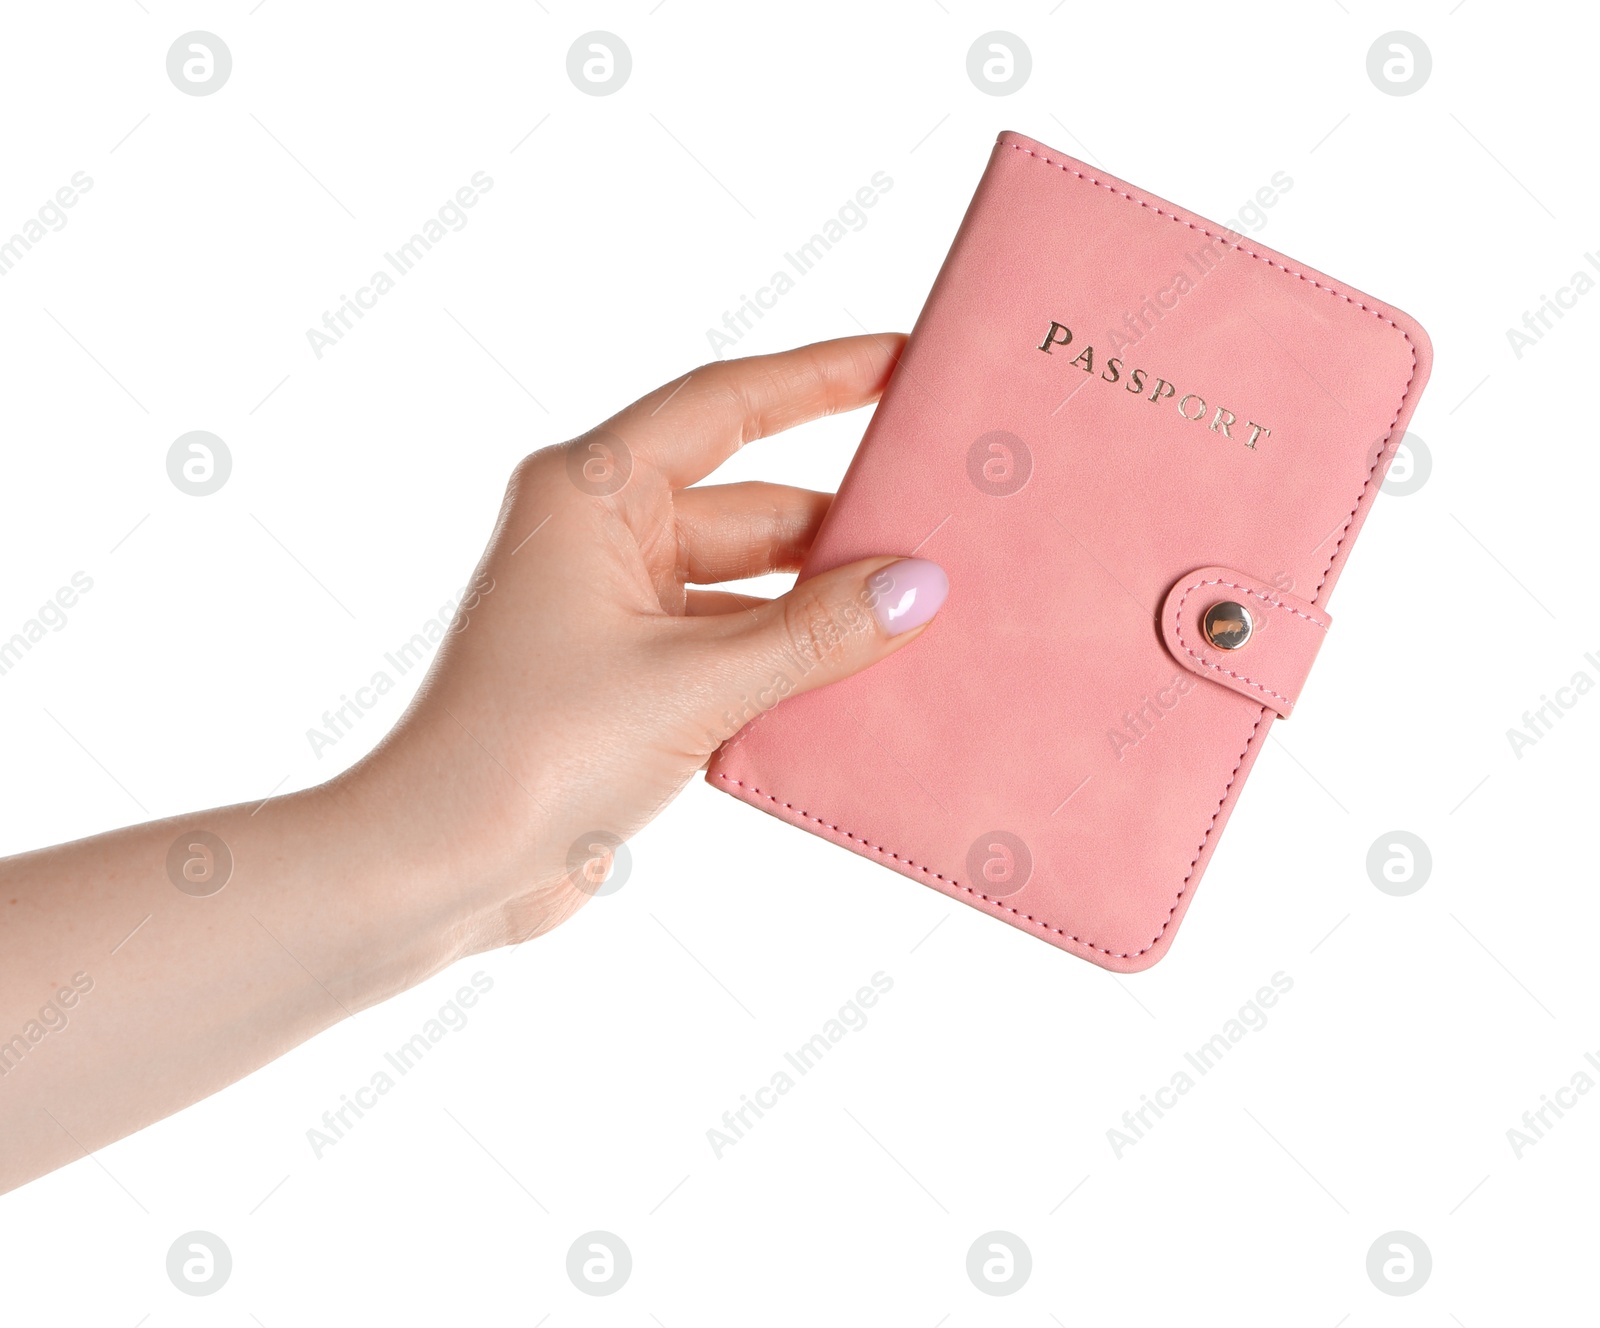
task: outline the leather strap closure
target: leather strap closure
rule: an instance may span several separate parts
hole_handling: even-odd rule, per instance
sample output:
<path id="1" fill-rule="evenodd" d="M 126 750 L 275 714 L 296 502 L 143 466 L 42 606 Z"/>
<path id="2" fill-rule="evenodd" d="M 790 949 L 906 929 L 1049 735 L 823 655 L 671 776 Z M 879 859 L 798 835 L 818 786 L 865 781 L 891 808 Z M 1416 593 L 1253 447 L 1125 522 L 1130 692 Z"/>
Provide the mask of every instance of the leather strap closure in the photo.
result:
<path id="1" fill-rule="evenodd" d="M 1271 709 L 1281 717 L 1289 717 L 1332 620 L 1328 614 L 1316 606 L 1236 570 L 1213 566 L 1198 569 L 1177 581 L 1166 598 L 1161 615 L 1161 633 L 1176 662 L 1195 673 Z M 1206 617 L 1215 606 L 1232 603 L 1247 611 L 1247 625 L 1241 629 L 1238 616 L 1225 609 L 1214 615 L 1213 636 L 1222 643 L 1245 634 L 1244 643 L 1232 649 L 1221 648 L 1206 634 Z M 1225 622 L 1229 631 L 1216 631 L 1216 622 Z"/>

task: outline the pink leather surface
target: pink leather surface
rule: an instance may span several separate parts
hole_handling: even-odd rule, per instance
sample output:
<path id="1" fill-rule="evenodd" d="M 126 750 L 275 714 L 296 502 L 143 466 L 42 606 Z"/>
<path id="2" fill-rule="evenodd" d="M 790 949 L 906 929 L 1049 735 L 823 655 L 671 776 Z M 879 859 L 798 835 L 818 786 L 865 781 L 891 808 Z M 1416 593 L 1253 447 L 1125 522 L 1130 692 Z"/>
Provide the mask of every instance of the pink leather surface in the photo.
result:
<path id="1" fill-rule="evenodd" d="M 1310 616 L 1320 615 L 1415 405 L 1432 363 L 1428 337 L 1411 318 L 1317 272 L 1017 134 L 1003 134 L 801 577 L 865 555 L 913 552 L 942 564 L 952 582 L 948 601 L 920 640 L 860 676 L 781 702 L 723 747 L 707 770 L 712 785 L 1109 969 L 1147 968 L 1168 949 L 1273 719 L 1292 702 L 1322 632 L 1282 609 L 1230 666 L 1279 695 L 1262 694 L 1170 650 L 1161 618 L 1171 590 L 1200 570 L 1235 569 L 1242 582 Z M 982 470 L 997 432 L 1020 439 L 1032 462 L 1021 489 L 999 493 Z M 1038 350 L 1054 322 L 1071 329 L 1072 341 Z M 1213 429 L 1219 405 L 1239 424 Z M 1123 361 L 1118 382 L 1107 379 L 1111 355 Z M 1259 679 L 1242 667 L 1255 645 Z M 1092 372 L 1073 360 L 1092 345 Z M 1149 401 L 1159 378 L 1174 391 Z"/>
<path id="2" fill-rule="evenodd" d="M 1168 593 L 1160 618 L 1162 635 L 1175 661 L 1198 676 L 1228 688 L 1274 711 L 1280 717 L 1288 717 L 1329 627 L 1330 616 L 1310 603 L 1228 568 L 1207 567 L 1181 578 Z M 1246 645 L 1233 651 L 1212 647 L 1203 631 L 1205 612 L 1218 603 L 1239 603 L 1250 612 L 1254 628 Z"/>

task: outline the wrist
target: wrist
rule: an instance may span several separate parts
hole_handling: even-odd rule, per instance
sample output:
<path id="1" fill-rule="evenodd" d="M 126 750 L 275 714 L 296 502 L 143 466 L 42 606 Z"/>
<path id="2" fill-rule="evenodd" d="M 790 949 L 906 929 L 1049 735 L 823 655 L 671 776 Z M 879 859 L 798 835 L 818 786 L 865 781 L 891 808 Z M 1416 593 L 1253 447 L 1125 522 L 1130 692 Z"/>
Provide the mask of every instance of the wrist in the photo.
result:
<path id="1" fill-rule="evenodd" d="M 350 940 L 343 969 L 362 1007 L 390 997 L 465 957 L 518 940 L 554 925 L 561 865 L 548 858 L 540 822 L 525 795 L 512 803 L 498 788 L 479 786 L 460 772 L 459 752 L 429 751 L 421 733 L 414 729 L 394 735 L 355 767 L 314 790 L 308 817 L 317 824 L 312 834 L 348 841 L 359 864 L 348 883 L 349 908 L 342 921 Z"/>

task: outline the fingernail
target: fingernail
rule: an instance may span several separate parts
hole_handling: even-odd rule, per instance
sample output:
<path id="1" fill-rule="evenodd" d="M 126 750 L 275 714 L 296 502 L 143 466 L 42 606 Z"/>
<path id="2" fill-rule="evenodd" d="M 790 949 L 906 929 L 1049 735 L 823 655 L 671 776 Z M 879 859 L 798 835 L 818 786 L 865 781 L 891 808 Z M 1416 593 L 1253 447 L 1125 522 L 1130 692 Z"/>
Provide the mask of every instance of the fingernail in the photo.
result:
<path id="1" fill-rule="evenodd" d="M 867 589 L 877 621 L 888 635 L 895 636 L 922 625 L 932 619 L 947 597 L 949 581 L 942 568 L 927 559 L 912 558 L 896 561 L 867 578 Z"/>

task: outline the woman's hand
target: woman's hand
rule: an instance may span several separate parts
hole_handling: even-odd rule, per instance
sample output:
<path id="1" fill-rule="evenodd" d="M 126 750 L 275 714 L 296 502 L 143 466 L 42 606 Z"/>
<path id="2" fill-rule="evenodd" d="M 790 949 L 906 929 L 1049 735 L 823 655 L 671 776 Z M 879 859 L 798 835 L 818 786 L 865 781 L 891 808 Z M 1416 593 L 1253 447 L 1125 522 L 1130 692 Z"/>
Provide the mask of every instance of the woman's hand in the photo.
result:
<path id="1" fill-rule="evenodd" d="M 764 483 L 696 486 L 743 445 L 807 420 L 876 401 L 903 343 L 900 337 L 854 337 L 771 356 L 709 365 L 657 390 L 574 442 L 532 454 L 515 471 L 497 526 L 460 615 L 414 705 L 387 740 L 350 778 L 397 811 L 395 833 L 427 858 L 471 845 L 472 868 L 440 881 L 438 897 L 457 947 L 478 951 L 538 935 L 569 916 L 605 877 L 612 847 L 651 820 L 726 739 L 776 699 L 852 674 L 907 643 L 944 598 L 944 575 L 929 564 L 884 556 L 830 570 L 773 601 L 696 587 L 799 568 L 829 505 L 830 495 Z M 423 911 L 409 925 L 439 934 L 439 916 Z"/>
<path id="2" fill-rule="evenodd" d="M 516 468 L 492 538 L 453 627 L 409 711 L 376 750 L 330 784 L 273 800 L 125 829 L 0 862 L 0 1037 L 41 1024 L 39 1012 L 69 986 L 78 994 L 62 1031 L 0 1044 L 0 1189 L 40 1174 L 213 1092 L 355 1010 L 399 992 L 464 955 L 540 935 L 571 914 L 605 876 L 612 847 L 651 820 L 726 739 L 775 701 L 857 672 L 909 642 L 943 602 L 946 578 L 932 563 L 887 555 L 828 570 L 773 602 L 700 587 L 799 567 L 829 506 L 830 495 L 759 483 L 694 487 L 742 445 L 808 420 L 876 401 L 904 341 L 898 337 L 857 337 L 700 369 L 652 393 L 577 440 L 533 454 Z"/>

